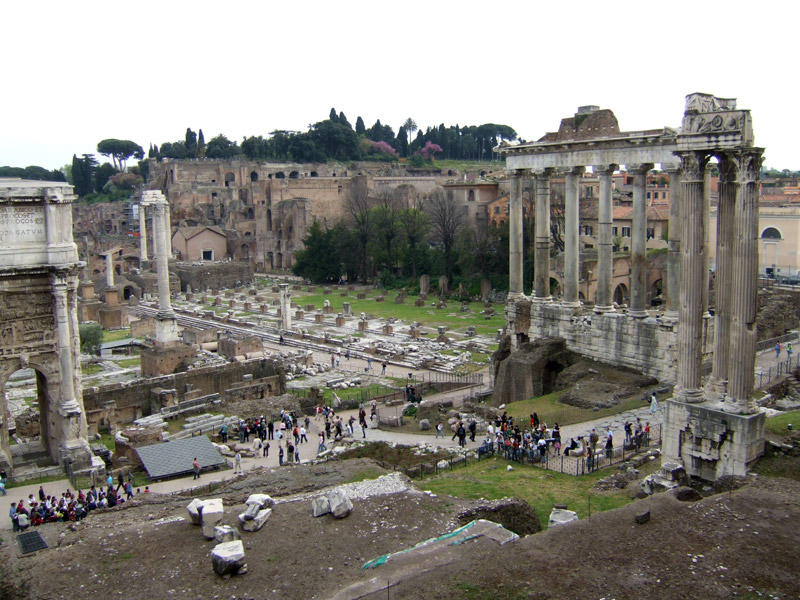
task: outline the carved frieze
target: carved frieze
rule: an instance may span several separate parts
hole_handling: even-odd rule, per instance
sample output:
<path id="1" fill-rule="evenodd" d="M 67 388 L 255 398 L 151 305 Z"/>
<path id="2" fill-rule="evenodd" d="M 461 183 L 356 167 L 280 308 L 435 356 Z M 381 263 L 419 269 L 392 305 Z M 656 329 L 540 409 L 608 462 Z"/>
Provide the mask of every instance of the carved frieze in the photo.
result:
<path id="1" fill-rule="evenodd" d="M 42 347 L 52 345 L 55 340 L 55 325 L 53 299 L 49 294 L 31 294 L 13 293 L 0 295 L 0 356 L 4 357 L 21 355 L 27 353 L 34 353 Z"/>

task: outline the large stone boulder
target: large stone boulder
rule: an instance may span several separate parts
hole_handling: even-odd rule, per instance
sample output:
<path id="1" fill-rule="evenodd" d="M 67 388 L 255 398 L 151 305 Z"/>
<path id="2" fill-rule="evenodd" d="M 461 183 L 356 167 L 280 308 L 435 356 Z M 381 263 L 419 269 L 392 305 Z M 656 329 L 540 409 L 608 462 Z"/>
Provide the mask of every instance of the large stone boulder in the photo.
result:
<path id="1" fill-rule="evenodd" d="M 352 503 L 343 490 L 338 488 L 328 493 L 328 499 L 331 514 L 338 519 L 344 518 L 349 515 L 353 507 Z"/>
<path id="2" fill-rule="evenodd" d="M 330 513 L 330 504 L 327 496 L 319 496 L 312 499 L 312 511 L 313 517 L 317 517 L 325 515 Z"/>
<path id="3" fill-rule="evenodd" d="M 208 539 L 214 539 L 216 527 L 224 517 L 224 509 L 222 499 L 211 499 L 203 502 L 202 509 L 202 526 L 204 536 Z"/>
<path id="4" fill-rule="evenodd" d="M 549 518 L 548 526 L 551 527 L 565 524 L 579 519 L 576 512 L 567 510 L 565 509 L 553 508 Z"/>
<path id="5" fill-rule="evenodd" d="M 193 499 L 186 508 L 190 518 L 192 524 L 197 525 L 202 525 L 202 513 L 203 501 L 197 499 Z"/>
<path id="6" fill-rule="evenodd" d="M 231 541 L 235 541 L 241 539 L 241 537 L 238 531 L 232 527 L 228 525 L 218 525 L 215 529 L 215 534 L 214 538 L 218 543 L 222 543 Z"/>
<path id="7" fill-rule="evenodd" d="M 252 518 L 246 518 L 248 513 L 243 513 L 238 516 L 241 523 L 241 526 L 244 531 L 251 532 L 257 531 L 262 528 L 264 524 L 269 518 L 272 512 L 272 508 L 258 510 Z"/>
<path id="8" fill-rule="evenodd" d="M 482 502 L 476 506 L 458 513 L 459 524 L 464 525 L 476 519 L 482 519 L 492 521 L 501 525 L 506 529 L 522 536 L 538 533 L 541 529 L 541 523 L 535 510 L 524 500 L 517 498 L 505 498 L 495 501 Z"/>
<path id="9" fill-rule="evenodd" d="M 255 504 L 261 509 L 267 508 L 271 508 L 274 504 L 274 500 L 270 496 L 266 494 L 257 493 L 249 496 L 246 502 L 248 506 Z"/>
<path id="10" fill-rule="evenodd" d="M 241 540 L 236 540 L 218 544 L 211 552 L 212 564 L 215 572 L 221 576 L 229 576 L 237 573 L 246 572 L 246 568 L 244 548 L 243 544 Z"/>

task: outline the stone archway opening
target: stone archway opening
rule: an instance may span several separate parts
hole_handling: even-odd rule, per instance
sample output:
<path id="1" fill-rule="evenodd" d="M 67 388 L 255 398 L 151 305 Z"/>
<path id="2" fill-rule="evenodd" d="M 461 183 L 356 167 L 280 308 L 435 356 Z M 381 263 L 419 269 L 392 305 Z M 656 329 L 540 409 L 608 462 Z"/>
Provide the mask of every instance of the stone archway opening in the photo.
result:
<path id="1" fill-rule="evenodd" d="M 661 306 L 663 303 L 663 279 L 659 279 L 652 283 L 650 290 L 650 306 Z"/>
<path id="2" fill-rule="evenodd" d="M 13 468 L 16 477 L 25 472 L 58 465 L 58 447 L 51 447 L 53 430 L 55 426 L 54 416 L 49 413 L 54 411 L 51 392 L 48 386 L 48 380 L 40 370 L 30 367 L 22 367 L 11 373 L 2 382 L 0 390 L 4 417 L 0 429 L 0 443 L 10 464 L 3 464 L 3 468 Z"/>
<path id="3" fill-rule="evenodd" d="M 616 288 L 613 295 L 613 300 L 615 304 L 620 305 L 627 305 L 629 301 L 629 293 L 628 289 L 626 285 L 621 283 Z"/>
<path id="4" fill-rule="evenodd" d="M 557 361 L 551 360 L 546 362 L 542 371 L 542 394 L 545 395 L 554 391 L 556 380 L 560 372 L 564 369 L 564 365 Z"/>

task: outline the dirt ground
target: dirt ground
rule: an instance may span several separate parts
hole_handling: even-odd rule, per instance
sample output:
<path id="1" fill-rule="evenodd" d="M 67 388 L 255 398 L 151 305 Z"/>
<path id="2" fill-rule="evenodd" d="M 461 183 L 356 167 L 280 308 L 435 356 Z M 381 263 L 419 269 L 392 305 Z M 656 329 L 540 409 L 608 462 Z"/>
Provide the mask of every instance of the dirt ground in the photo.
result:
<path id="1" fill-rule="evenodd" d="M 205 539 L 200 528 L 189 523 L 185 509 L 189 497 L 142 497 L 121 508 L 97 511 L 80 524 L 50 524 L 37 528 L 51 548 L 22 558 L 14 541 L 5 536 L 1 557 L 6 565 L 0 598 L 56 600 L 64 598 L 199 599 L 329 598 L 356 581 L 386 577 L 388 588 L 364 598 L 538 598 L 782 598 L 800 598 L 799 562 L 800 556 L 800 482 L 751 475 L 743 487 L 694 502 L 679 502 L 670 492 L 499 546 L 485 538 L 458 546 L 456 559 L 436 567 L 436 561 L 421 559 L 411 575 L 399 576 L 392 568 L 392 562 L 367 572 L 360 569 L 364 562 L 389 552 L 397 552 L 458 527 L 456 513 L 475 504 L 471 501 L 427 495 L 417 490 L 354 501 L 354 511 L 343 521 L 327 516 L 313 519 L 308 498 L 278 503 L 262 531 L 243 534 L 249 573 L 224 580 L 213 573 L 209 552 L 216 543 Z M 384 471 L 369 459 L 355 459 L 318 465 L 265 470 L 227 484 L 210 496 L 224 498 L 227 523 L 233 525 L 249 493 L 267 492 L 277 499 L 352 480 L 369 471 L 377 476 Z M 636 526 L 634 514 L 650 509 L 650 522 Z"/>

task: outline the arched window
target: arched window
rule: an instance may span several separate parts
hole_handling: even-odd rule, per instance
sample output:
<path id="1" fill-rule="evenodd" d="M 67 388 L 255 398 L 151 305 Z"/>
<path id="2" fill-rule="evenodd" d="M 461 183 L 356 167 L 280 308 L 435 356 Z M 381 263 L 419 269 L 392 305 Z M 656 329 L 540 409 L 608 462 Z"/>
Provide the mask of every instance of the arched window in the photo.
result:
<path id="1" fill-rule="evenodd" d="M 250 176 L 251 182 L 255 182 L 258 181 L 259 177 L 257 172 L 254 171 L 250 173 Z"/>
<path id="2" fill-rule="evenodd" d="M 762 232 L 761 237 L 763 239 L 778 239 L 778 240 L 782 239 L 782 236 L 778 229 L 772 227 L 768 227 Z"/>
<path id="3" fill-rule="evenodd" d="M 234 173 L 228 172 L 229 173 L 225 173 L 225 177 L 224 179 L 225 183 L 225 187 L 229 187 L 231 184 L 235 182 L 235 177 Z"/>

